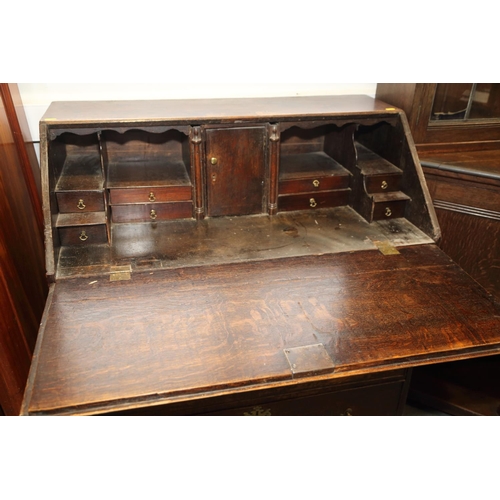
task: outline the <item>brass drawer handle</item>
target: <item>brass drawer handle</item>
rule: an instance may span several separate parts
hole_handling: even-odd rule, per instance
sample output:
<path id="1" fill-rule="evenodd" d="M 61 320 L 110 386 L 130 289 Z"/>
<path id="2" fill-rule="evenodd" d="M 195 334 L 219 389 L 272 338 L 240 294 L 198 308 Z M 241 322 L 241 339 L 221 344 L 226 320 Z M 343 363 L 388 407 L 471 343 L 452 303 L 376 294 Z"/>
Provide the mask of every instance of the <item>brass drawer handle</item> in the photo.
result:
<path id="1" fill-rule="evenodd" d="M 78 209 L 82 210 L 86 208 L 86 204 L 85 206 L 83 199 L 79 199 L 77 206 Z"/>
<path id="2" fill-rule="evenodd" d="M 386 188 L 387 190 L 388 184 L 385 180 L 383 181 L 382 181 L 381 185 L 381 189 L 385 190 Z"/>
<path id="3" fill-rule="evenodd" d="M 320 183 L 320 181 L 318 180 L 314 180 L 313 182 L 313 186 L 315 187 L 319 187 Z"/>
<path id="4" fill-rule="evenodd" d="M 311 198 L 309 201 L 309 206 L 313 208 L 317 206 L 317 203 L 314 198 Z"/>
<path id="5" fill-rule="evenodd" d="M 155 210 L 151 210 L 150 214 L 150 218 L 153 220 L 156 220 L 157 216 L 156 212 Z"/>
<path id="6" fill-rule="evenodd" d="M 390 217 L 392 214 L 392 212 L 390 208 L 388 207 L 386 207 L 385 211 L 385 215 L 386 217 Z"/>
<path id="7" fill-rule="evenodd" d="M 243 416 L 272 416 L 271 410 L 269 409 L 265 409 L 260 406 L 255 406 L 257 407 L 252 408 L 252 410 L 248 412 L 244 412 Z"/>
<path id="8" fill-rule="evenodd" d="M 79 237 L 80 240 L 82 241 L 86 241 L 88 238 L 88 234 L 87 236 L 85 231 L 82 231 Z"/>
<path id="9" fill-rule="evenodd" d="M 352 408 L 347 408 L 345 412 L 340 415 L 341 416 L 353 416 L 352 410 L 353 412 Z"/>
<path id="10" fill-rule="evenodd" d="M 148 197 L 150 202 L 152 202 L 156 201 L 156 198 L 154 192 L 150 192 Z"/>

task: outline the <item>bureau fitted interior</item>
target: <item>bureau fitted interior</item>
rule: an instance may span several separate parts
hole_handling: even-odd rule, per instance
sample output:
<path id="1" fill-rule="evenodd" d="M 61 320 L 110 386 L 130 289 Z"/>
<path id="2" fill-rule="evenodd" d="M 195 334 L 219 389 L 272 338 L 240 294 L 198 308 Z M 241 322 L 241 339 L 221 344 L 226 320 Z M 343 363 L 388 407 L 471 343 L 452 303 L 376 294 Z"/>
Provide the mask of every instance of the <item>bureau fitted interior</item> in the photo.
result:
<path id="1" fill-rule="evenodd" d="M 82 414 L 389 415 L 403 412 L 412 367 L 499 351 L 500 316 L 479 286 L 435 246 L 439 229 L 404 114 L 367 96 L 322 97 L 139 102 L 52 103 L 40 125 L 47 277 L 52 281 L 23 403 L 23 415 Z"/>
<path id="2" fill-rule="evenodd" d="M 132 127 L 70 128 L 52 131 L 48 145 L 54 262 L 59 278 L 111 271 L 111 267 L 129 266 L 131 270 L 139 270 L 329 253 L 371 248 L 381 240 L 396 246 L 432 242 L 432 225 L 426 212 L 418 209 L 424 196 L 419 184 L 414 183 L 415 168 L 399 117 L 395 115 L 384 119 L 331 120 L 272 123 L 249 123 L 234 125 L 136 124 Z"/>

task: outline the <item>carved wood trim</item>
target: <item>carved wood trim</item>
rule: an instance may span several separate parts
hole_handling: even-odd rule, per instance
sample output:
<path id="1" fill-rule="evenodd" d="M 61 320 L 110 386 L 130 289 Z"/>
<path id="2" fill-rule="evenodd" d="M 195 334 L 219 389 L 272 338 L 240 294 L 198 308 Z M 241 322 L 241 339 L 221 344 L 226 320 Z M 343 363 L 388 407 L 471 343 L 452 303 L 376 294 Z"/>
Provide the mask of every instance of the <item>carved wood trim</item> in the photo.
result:
<path id="1" fill-rule="evenodd" d="M 270 173 L 269 177 L 270 179 L 269 191 L 270 193 L 269 198 L 268 209 L 269 215 L 273 215 L 277 213 L 278 205 L 277 206 L 278 194 L 279 164 L 280 160 L 280 126 L 277 124 L 270 124 L 268 129 L 269 139 L 269 157 Z"/>
<path id="2" fill-rule="evenodd" d="M 200 126 L 190 127 L 191 157 L 191 166 L 194 178 L 194 217 L 199 220 L 205 218 L 205 211 L 203 187 L 204 186 L 203 175 L 203 170 L 202 166 L 203 160 L 202 143 L 203 145 L 202 134 L 202 130 Z"/>
<path id="3" fill-rule="evenodd" d="M 463 214 L 495 220 L 500 221 L 500 212 L 483 209 L 441 200 L 434 200 L 434 205 L 435 209 L 437 209 L 461 213 Z"/>

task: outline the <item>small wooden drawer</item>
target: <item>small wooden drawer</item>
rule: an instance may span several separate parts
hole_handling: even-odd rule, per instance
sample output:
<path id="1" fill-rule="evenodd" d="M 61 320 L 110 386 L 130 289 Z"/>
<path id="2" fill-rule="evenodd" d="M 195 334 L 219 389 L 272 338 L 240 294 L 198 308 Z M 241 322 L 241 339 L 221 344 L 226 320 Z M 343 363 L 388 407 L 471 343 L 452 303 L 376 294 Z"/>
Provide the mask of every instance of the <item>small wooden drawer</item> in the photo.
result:
<path id="1" fill-rule="evenodd" d="M 191 218 L 193 215 L 193 205 L 191 201 L 185 202 L 162 203 L 119 205 L 112 206 L 111 210 L 113 222 L 152 222 L 175 219 L 186 218 Z"/>
<path id="2" fill-rule="evenodd" d="M 311 178 L 288 180 L 280 180 L 278 189 L 280 194 L 293 194 L 317 191 L 318 192 L 339 189 L 344 189 L 349 187 L 349 178 L 346 174 L 342 176 L 334 176 Z"/>
<path id="3" fill-rule="evenodd" d="M 364 178 L 365 188 L 368 193 L 377 193 L 392 192 L 400 190 L 401 178 L 401 174 L 383 174 L 381 175 L 366 175 Z"/>
<path id="4" fill-rule="evenodd" d="M 60 241 L 62 246 L 83 245 L 98 244 L 107 243 L 107 233 L 105 224 L 101 224 L 97 225 L 90 225 L 67 227 L 59 227 L 58 229 Z"/>
<path id="5" fill-rule="evenodd" d="M 98 212 L 104 210 L 104 196 L 102 191 L 63 191 L 59 192 L 56 192 L 58 207 L 60 213 Z"/>
<path id="6" fill-rule="evenodd" d="M 191 186 L 174 186 L 170 187 L 162 187 L 118 189 L 110 189 L 110 205 L 134 204 L 155 203 L 175 202 L 182 201 L 188 201 L 192 200 L 192 190 Z"/>
<path id="7" fill-rule="evenodd" d="M 258 404 L 252 406 L 232 409 L 209 413 L 205 415 L 261 416 L 382 416 L 397 415 L 400 407 L 401 398 L 404 386 L 404 381 L 378 385 L 321 394 L 315 396 Z"/>
<path id="8" fill-rule="evenodd" d="M 373 210 L 373 220 L 378 220 L 399 218 L 404 217 L 406 202 L 406 200 L 398 200 L 396 201 L 374 203 Z"/>
<path id="9" fill-rule="evenodd" d="M 381 193 L 376 193 L 372 195 L 372 215 L 371 220 L 380 220 L 398 218 L 404 217 L 406 204 L 410 199 L 407 195 L 400 191 L 395 192 Z"/>
<path id="10" fill-rule="evenodd" d="M 285 211 L 302 210 L 322 208 L 333 207 L 347 205 L 349 201 L 350 189 L 346 189 L 342 190 L 317 192 L 312 192 L 296 195 L 284 195 L 278 197 L 278 211 Z"/>

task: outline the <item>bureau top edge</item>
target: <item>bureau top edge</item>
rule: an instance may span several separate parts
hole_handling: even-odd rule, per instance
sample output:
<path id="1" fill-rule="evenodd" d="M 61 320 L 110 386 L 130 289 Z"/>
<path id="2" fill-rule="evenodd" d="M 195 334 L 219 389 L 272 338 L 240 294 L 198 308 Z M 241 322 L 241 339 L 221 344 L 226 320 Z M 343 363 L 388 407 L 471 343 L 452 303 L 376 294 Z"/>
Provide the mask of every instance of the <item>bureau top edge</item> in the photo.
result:
<path id="1" fill-rule="evenodd" d="M 361 95 L 350 95 L 346 96 L 301 96 L 289 97 L 202 99 L 123 101 L 56 101 L 51 104 L 41 119 L 41 123 L 51 126 L 72 125 L 83 125 L 93 123 L 118 123 L 129 125 L 135 122 L 148 122 L 152 123 L 167 122 L 204 123 L 246 121 L 285 121 L 302 117 L 310 120 L 315 118 L 322 119 L 330 117 L 340 118 L 347 117 L 361 117 L 376 114 L 381 117 L 398 115 L 402 111 L 372 97 Z"/>

